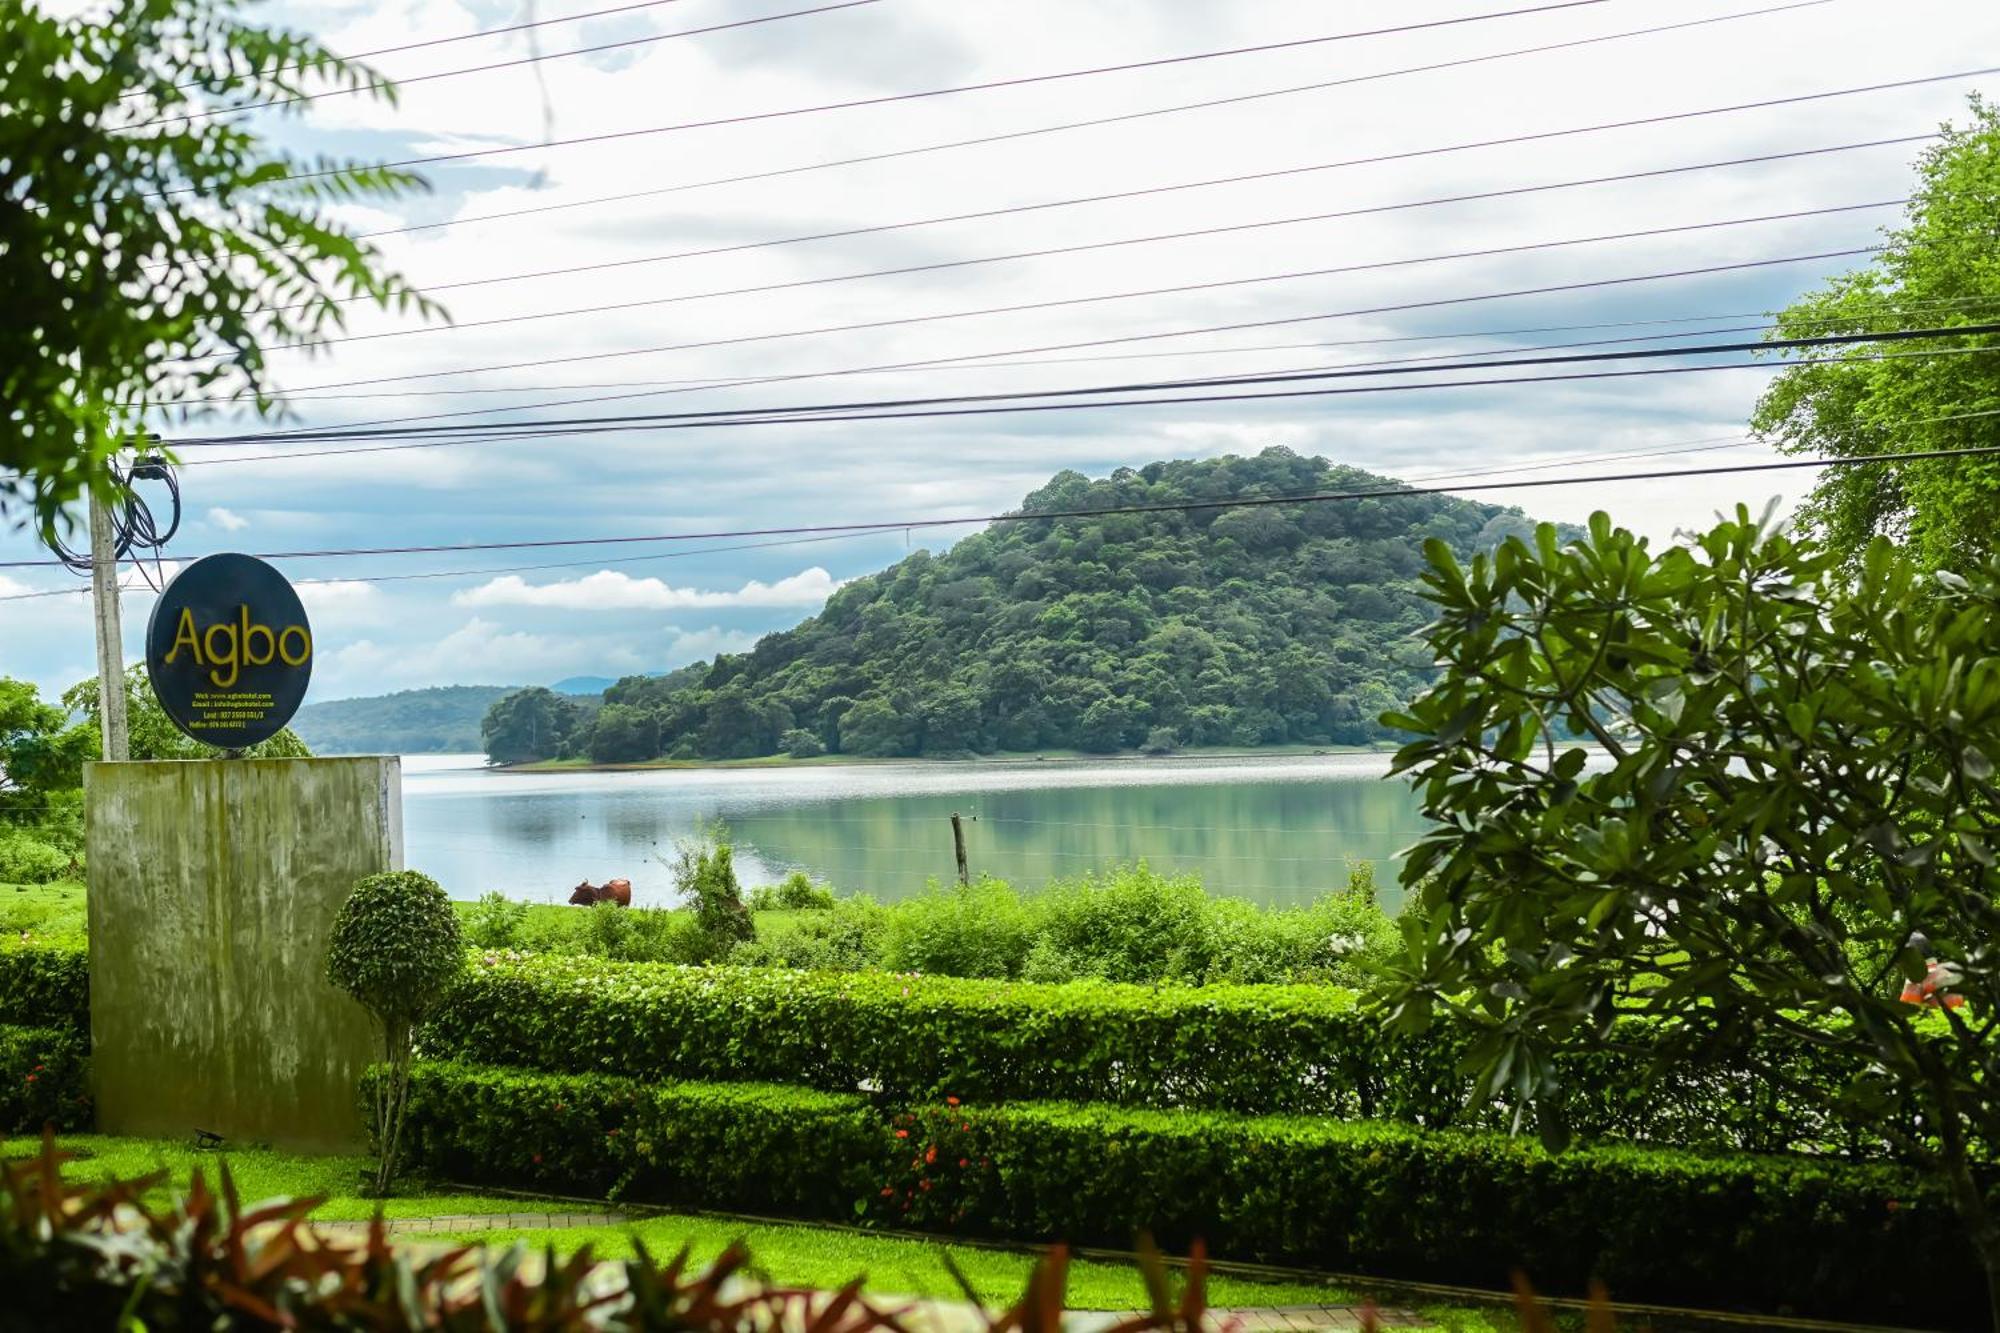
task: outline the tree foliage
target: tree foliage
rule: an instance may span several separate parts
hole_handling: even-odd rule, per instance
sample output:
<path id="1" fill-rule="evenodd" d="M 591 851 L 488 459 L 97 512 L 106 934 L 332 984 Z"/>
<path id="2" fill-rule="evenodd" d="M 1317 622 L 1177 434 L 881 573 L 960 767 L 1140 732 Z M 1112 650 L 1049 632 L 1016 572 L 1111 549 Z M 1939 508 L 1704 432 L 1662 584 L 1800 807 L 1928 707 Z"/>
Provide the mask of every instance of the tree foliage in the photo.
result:
<path id="1" fill-rule="evenodd" d="M 1922 156 L 1905 224 L 1890 231 L 1882 251 L 1868 267 L 1834 279 L 1780 313 L 1772 337 L 1787 338 L 1990 322 L 2000 319 L 2000 109 L 1973 98 L 1969 125 L 1944 127 L 1941 139 Z M 1818 351 L 1780 375 L 1758 403 L 1751 425 L 1789 452 L 1848 458 L 1981 446 L 2000 442 L 2000 357 L 1987 354 L 1928 356 L 1912 354 L 1943 348 L 2000 347 L 1992 335 L 1971 335 L 1895 345 L 1861 344 L 1839 351 Z M 1877 533 L 1906 539 L 1925 564 L 1938 569 L 1977 560 L 2000 546 L 2000 456 L 1841 467 L 1824 471 L 1802 513 L 1821 538 L 1843 558 L 1857 559 Z"/>
<path id="2" fill-rule="evenodd" d="M 1415 1029 L 1446 1013 L 1477 1028 L 1481 1090 L 1551 1107 L 1560 1091 L 1555 1050 L 1608 1042 L 1614 1017 L 1648 1016 L 1662 1025 L 1657 1067 L 1724 1056 L 1749 1060 L 1760 1078 L 1784 1081 L 1783 1062 L 1754 1060 L 1773 1038 L 1823 1051 L 1847 1076 L 1817 1100 L 1933 1171 L 1948 1191 L 1991 1271 L 2000 1272 L 2000 1232 L 1982 1163 L 2000 1143 L 2000 914 L 1994 828 L 2000 821 L 2000 568 L 1976 580 L 1920 573 L 1919 562 L 1878 540 L 1853 567 L 1740 511 L 1693 544 L 1658 552 L 1597 514 L 1587 539 L 1562 547 L 1550 527 L 1464 565 L 1444 543 L 1431 542 L 1425 589 L 1440 611 L 1426 635 L 1443 675 L 1393 723 L 1417 737 L 1398 754 L 1437 826 L 1405 859 L 1407 957 L 1381 998 L 1394 1025 Z M 1906 1003 L 1904 986 L 1942 977 L 1964 1008 Z M 1544 1114 L 1543 1131 L 1560 1142 L 1561 1126 Z"/>
<path id="3" fill-rule="evenodd" d="M 367 68 L 335 56 L 310 38 L 246 23 L 241 0 L 122 0 L 81 18 L 58 18 L 29 3 L 0 4 L 0 468 L 0 509 L 31 504 L 46 523 L 91 479 L 93 463 L 131 436 L 149 405 L 201 396 L 243 400 L 270 414 L 265 350 L 309 342 L 341 327 L 349 300 L 432 314 L 437 310 L 381 266 L 375 249 L 326 217 L 326 205 L 352 199 L 393 197 L 421 183 L 408 173 L 325 159 L 301 160 L 274 150 L 239 117 L 214 114 L 223 108 L 296 103 L 309 92 L 346 91 L 389 98 L 392 90 Z"/>
<path id="4" fill-rule="evenodd" d="M 572 738 L 580 732 L 588 711 L 579 702 L 541 686 L 509 694 L 491 704 L 480 726 L 486 752 L 494 763 L 511 764 L 549 759 L 568 753 Z"/>
<path id="5" fill-rule="evenodd" d="M 442 888 L 426 875 L 408 870 L 369 875 L 360 881 L 337 914 L 328 941 L 325 969 L 327 980 L 359 1002 L 381 1024 L 389 1075 L 377 1084 L 376 1124 L 380 1138 L 376 1191 L 386 1193 L 394 1177 L 404 1101 L 407 1092 L 413 1028 L 435 1007 L 465 968 L 458 918 Z"/>
<path id="6" fill-rule="evenodd" d="M 646 709 L 658 719 L 658 752 L 674 757 L 737 758 L 813 751 L 807 732 L 827 751 L 872 757 L 1069 748 L 1105 752 L 1141 746 L 1365 743 L 1388 734 L 1374 719 L 1426 682 L 1431 666 L 1408 638 L 1427 616 L 1414 582 L 1419 541 L 1433 536 L 1468 554 L 1524 520 L 1515 512 L 1443 496 L 1390 493 L 1358 501 L 999 523 L 938 555 L 922 551 L 838 590 L 817 617 L 690 672 L 621 681 L 606 693 L 607 705 Z M 1389 480 L 1274 447 L 1254 457 L 1165 462 L 1095 480 L 1065 471 L 1025 499 L 1024 513 L 1394 486 Z M 552 707 L 518 695 L 488 715 L 503 744 L 488 751 L 500 763 L 521 752 L 515 709 Z M 589 737 L 578 737 L 568 752 L 590 753 Z M 539 753 L 556 744 L 541 727 Z"/>

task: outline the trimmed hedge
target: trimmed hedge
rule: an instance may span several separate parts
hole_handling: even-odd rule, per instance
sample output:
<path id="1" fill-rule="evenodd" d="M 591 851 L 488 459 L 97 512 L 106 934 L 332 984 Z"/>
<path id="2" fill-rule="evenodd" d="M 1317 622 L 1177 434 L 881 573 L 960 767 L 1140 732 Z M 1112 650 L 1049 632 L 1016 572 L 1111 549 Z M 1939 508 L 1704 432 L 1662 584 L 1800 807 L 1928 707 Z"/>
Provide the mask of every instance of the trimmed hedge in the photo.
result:
<path id="1" fill-rule="evenodd" d="M 82 947 L 0 947 L 0 1024 L 75 1028 L 87 1034 L 89 1027 L 89 989 L 88 950 Z"/>
<path id="2" fill-rule="evenodd" d="M 1578 1291 L 1594 1276 L 1624 1298 L 1945 1325 L 1976 1317 L 1985 1306 L 1980 1270 L 1948 1205 L 1924 1179 L 1895 1166 L 1619 1147 L 1583 1149 L 1552 1158 L 1524 1139 L 1378 1123 L 1035 1103 L 873 1109 L 866 1097 L 757 1085 L 699 1084 L 655 1087 L 608 1076 L 562 1076 L 433 1063 L 417 1066 L 406 1133 L 412 1163 L 450 1180 L 572 1192 L 585 1185 L 637 1200 L 876 1223 L 1029 1241 L 1125 1246 L 1144 1228 L 1172 1251 L 1203 1237 L 1218 1257 L 1502 1287 L 1517 1267 L 1545 1291 Z"/>
<path id="3" fill-rule="evenodd" d="M 863 1097 L 760 1084 L 686 1084 L 653 1088 L 615 1077 L 538 1075 L 478 1066 L 422 1062 L 413 1067 L 402 1142 L 409 1166 L 451 1180 L 512 1185 L 571 1195 L 585 1191 L 600 1195 L 807 1217 L 853 1216 L 853 1200 L 867 1194 L 877 1177 L 882 1136 L 879 1117 Z M 364 1110 L 373 1118 L 372 1084 L 384 1071 L 377 1065 L 364 1082 Z"/>
<path id="4" fill-rule="evenodd" d="M 92 1123 L 93 1109 L 89 1083 L 88 1037 L 72 1028 L 43 1028 L 0 1025 L 0 1133 L 39 1133 L 47 1123 L 62 1131 L 89 1129 Z"/>
<path id="5" fill-rule="evenodd" d="M 425 1056 L 566 1073 L 608 1073 L 643 1080 L 758 1080 L 913 1100 L 955 1095 L 969 1102 L 1044 1100 L 1394 1120 L 1425 1127 L 1506 1127 L 1508 1108 L 1489 1105 L 1467 1114 L 1470 1082 L 1462 1072 L 1463 1038 L 1441 1029 L 1419 1040 L 1391 1040 L 1350 992 L 1323 986 L 1156 987 L 1089 982 L 1054 985 L 871 973 L 806 973 L 776 969 L 625 964 L 583 959 L 485 955 L 419 1034 Z M 1756 1151 L 1817 1150 L 1879 1156 L 1882 1149 L 1830 1120 L 1817 1105 L 1790 1103 L 1771 1083 L 1739 1069 L 1679 1069 L 1649 1084 L 1642 1076 L 1646 1028 L 1628 1022 L 1619 1034 L 1641 1047 L 1640 1054 L 1599 1053 L 1568 1058 L 1569 1116 L 1579 1135 Z M 1819 1050 L 1792 1042 L 1781 1049 L 1794 1077 L 1812 1077 L 1833 1094 L 1843 1083 Z"/>

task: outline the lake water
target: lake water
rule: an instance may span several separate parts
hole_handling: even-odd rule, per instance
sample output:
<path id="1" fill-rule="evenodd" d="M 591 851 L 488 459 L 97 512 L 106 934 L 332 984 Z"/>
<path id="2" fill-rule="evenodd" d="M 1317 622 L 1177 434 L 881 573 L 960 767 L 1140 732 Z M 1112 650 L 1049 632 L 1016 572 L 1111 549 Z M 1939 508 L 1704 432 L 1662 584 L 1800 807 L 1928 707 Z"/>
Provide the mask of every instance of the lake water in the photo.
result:
<path id="1" fill-rule="evenodd" d="M 719 818 L 729 827 L 745 886 L 772 882 L 798 867 L 845 890 L 894 901 L 956 875 L 949 815 L 964 815 L 970 870 L 1028 886 L 1142 858 L 1158 869 L 1198 873 L 1209 890 L 1273 905 L 1301 904 L 1345 883 L 1351 861 L 1372 860 L 1386 905 L 1395 905 L 1395 855 L 1424 831 L 1413 795 L 1402 782 L 1385 780 L 1386 754 L 1268 758 L 1089 761 L 928 762 L 787 768 L 515 773 L 486 771 L 481 756 L 409 756 L 403 761 L 407 865 L 435 876 L 455 898 L 475 898 L 490 890 L 530 901 L 563 901 L 578 880 L 630 879 L 637 903 L 666 904 L 676 901 L 667 867 L 676 840 Z"/>

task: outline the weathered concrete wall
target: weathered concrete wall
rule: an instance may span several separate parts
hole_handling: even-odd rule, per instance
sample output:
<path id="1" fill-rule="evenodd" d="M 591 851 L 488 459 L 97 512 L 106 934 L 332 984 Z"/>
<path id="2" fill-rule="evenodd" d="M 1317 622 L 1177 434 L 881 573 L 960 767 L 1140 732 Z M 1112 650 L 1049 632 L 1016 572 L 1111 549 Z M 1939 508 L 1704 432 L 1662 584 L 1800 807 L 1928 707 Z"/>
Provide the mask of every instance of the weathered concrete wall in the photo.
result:
<path id="1" fill-rule="evenodd" d="M 85 768 L 94 1083 L 99 1128 L 106 1133 L 184 1136 L 201 1127 L 237 1139 L 308 1150 L 352 1148 L 364 1139 L 354 1090 L 361 1069 L 378 1055 L 378 1038 L 366 1012 L 323 980 L 324 947 L 335 914 L 359 877 L 403 866 L 399 760 L 366 758 L 94 763 Z"/>

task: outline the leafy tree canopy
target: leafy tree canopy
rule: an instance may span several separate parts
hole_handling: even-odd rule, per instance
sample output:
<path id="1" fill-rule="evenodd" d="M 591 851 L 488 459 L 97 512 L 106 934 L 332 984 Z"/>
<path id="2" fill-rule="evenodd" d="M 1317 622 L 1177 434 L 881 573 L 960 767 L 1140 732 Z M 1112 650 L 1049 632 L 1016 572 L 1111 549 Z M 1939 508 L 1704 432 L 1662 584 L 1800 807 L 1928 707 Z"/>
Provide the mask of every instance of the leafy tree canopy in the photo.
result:
<path id="1" fill-rule="evenodd" d="M 1564 1044 L 1602 1046 L 1616 1014 L 1656 1019 L 1660 1065 L 1724 1055 L 1749 1062 L 1785 1043 L 1823 1056 L 1839 1095 L 1763 1067 L 1809 1114 L 1843 1118 L 1940 1174 L 1991 1273 L 2000 1274 L 2000 1224 L 1985 1164 L 2000 1141 L 2000 912 L 1995 829 L 2000 823 L 2000 566 L 1976 580 L 1936 573 L 1879 539 L 1852 565 L 1739 513 L 1696 542 L 1659 553 L 1597 514 L 1586 539 L 1563 547 L 1549 526 L 1466 564 L 1444 542 L 1430 542 L 1424 585 L 1439 614 L 1425 635 L 1443 673 L 1393 724 L 1415 735 L 1394 763 L 1413 778 L 1435 828 L 1405 859 L 1407 955 L 1381 997 L 1394 1025 L 1415 1029 L 1446 1013 L 1475 1026 L 1483 1089 L 1552 1110 L 1561 1099 L 1551 1052 Z M 1904 987 L 1930 982 L 1941 1004 L 1906 1003 Z M 1560 1142 L 1560 1119 L 1544 1114 L 1543 1129 Z"/>
<path id="2" fill-rule="evenodd" d="M 2000 110 L 1974 97 L 1968 126 L 1950 127 L 1918 163 L 1918 182 L 1903 225 L 1890 231 L 1883 251 L 1868 267 L 1835 279 L 1779 314 L 1773 337 L 1788 338 L 2000 320 Z M 1782 373 L 1759 402 L 1751 426 L 1789 452 L 1847 458 L 1990 445 L 2000 441 L 2000 356 L 1980 354 L 1929 357 L 1907 354 L 1940 347 L 2000 347 L 2000 338 L 1975 335 L 1883 347 L 1864 343 L 1838 352 L 1820 351 Z M 1828 469 L 1801 512 L 1826 545 L 1844 559 L 1857 559 L 1877 533 L 1905 539 L 1928 568 L 1965 567 L 2000 547 L 2000 456 Z M 1899 355 L 1870 361 L 1886 350 Z"/>
<path id="3" fill-rule="evenodd" d="M 91 479 L 94 462 L 129 438 L 149 405 L 198 396 L 245 400 L 267 414 L 277 406 L 266 390 L 265 348 L 310 341 L 343 324 L 343 300 L 436 312 L 401 280 L 380 269 L 376 251 L 322 213 L 331 201 L 397 195 L 421 183 L 408 173 L 327 160 L 302 161 L 269 148 L 243 119 L 211 114 L 218 108 L 283 103 L 320 90 L 390 97 L 390 89 L 370 69 L 338 58 L 307 37 L 244 23 L 242 0 L 120 0 L 93 17 L 64 19 L 17 0 L 0 6 L 0 443 L 0 512 L 31 506 L 46 523 Z"/>
<path id="4" fill-rule="evenodd" d="M 663 678 L 630 678 L 609 689 L 599 725 L 617 732 L 600 745 L 584 730 L 568 741 L 567 753 L 628 755 L 648 738 L 626 708 L 654 718 L 653 754 L 716 758 L 824 752 L 893 756 L 1077 747 L 1102 753 L 1143 744 L 1364 743 L 1389 734 L 1374 719 L 1427 682 L 1431 663 L 1409 636 L 1428 616 L 1415 584 L 1421 541 L 1432 536 L 1468 555 L 1525 522 L 1517 512 L 1448 497 L 1392 493 L 1360 501 L 1000 523 L 937 555 L 924 551 L 836 591 L 820 614 L 741 653 Z M 1095 480 L 1065 471 L 1025 499 L 1025 513 L 1391 486 L 1390 480 L 1275 448 L 1256 456 L 1165 462 Z M 563 745 L 552 696 L 530 690 L 488 713 L 489 753 L 500 763 Z M 537 730 L 515 718 L 525 708 L 542 720 Z"/>

